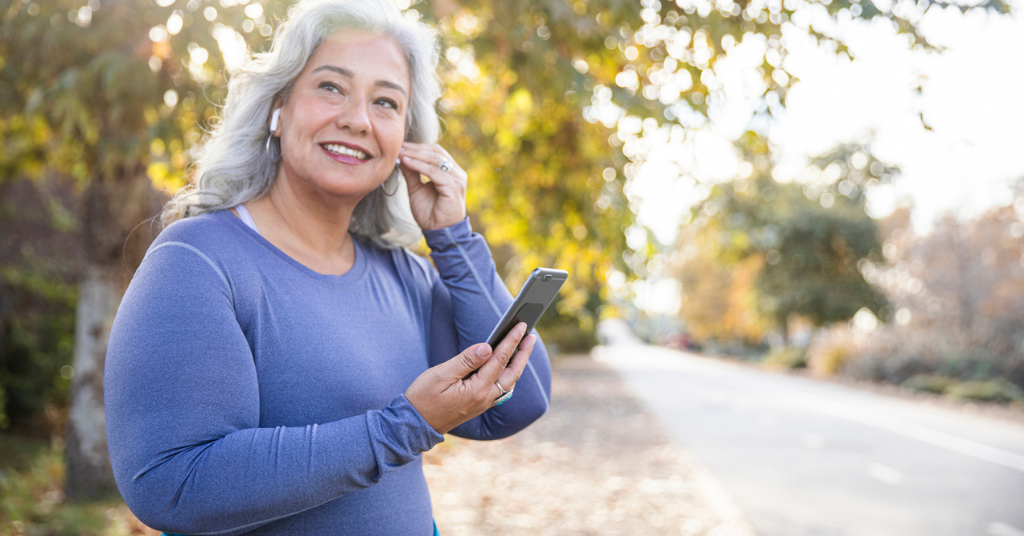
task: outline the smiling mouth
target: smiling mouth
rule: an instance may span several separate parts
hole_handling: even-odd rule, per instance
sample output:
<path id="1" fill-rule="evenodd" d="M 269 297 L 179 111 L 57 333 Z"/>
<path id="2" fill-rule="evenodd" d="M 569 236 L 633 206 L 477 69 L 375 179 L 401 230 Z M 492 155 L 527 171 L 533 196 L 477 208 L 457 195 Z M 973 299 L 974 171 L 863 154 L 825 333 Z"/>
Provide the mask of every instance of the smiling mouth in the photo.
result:
<path id="1" fill-rule="evenodd" d="M 337 144 L 320 144 L 324 149 L 334 154 L 349 156 L 361 160 L 367 160 L 371 157 L 362 151 Z"/>

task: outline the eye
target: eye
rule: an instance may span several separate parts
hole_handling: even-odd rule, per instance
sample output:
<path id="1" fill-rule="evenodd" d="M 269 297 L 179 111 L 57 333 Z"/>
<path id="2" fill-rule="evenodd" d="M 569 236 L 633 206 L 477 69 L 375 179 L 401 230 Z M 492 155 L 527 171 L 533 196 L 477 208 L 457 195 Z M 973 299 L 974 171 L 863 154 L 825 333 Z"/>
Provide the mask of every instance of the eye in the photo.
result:
<path id="1" fill-rule="evenodd" d="M 339 87 L 335 84 L 331 82 L 323 82 L 318 85 L 318 88 L 331 90 L 330 89 L 338 90 L 337 91 L 338 93 L 342 93 Z"/>
<path id="2" fill-rule="evenodd" d="M 387 108 L 394 110 L 398 110 L 398 103 L 393 100 L 389 98 L 381 98 L 376 101 L 376 103 L 381 104 Z"/>

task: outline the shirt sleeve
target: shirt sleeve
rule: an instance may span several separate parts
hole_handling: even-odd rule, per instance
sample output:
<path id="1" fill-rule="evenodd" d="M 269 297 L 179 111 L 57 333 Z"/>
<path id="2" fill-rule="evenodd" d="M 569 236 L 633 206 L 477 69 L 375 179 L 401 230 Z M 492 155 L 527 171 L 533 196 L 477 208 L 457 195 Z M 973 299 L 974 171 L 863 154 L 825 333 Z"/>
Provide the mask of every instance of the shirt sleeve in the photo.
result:
<path id="1" fill-rule="evenodd" d="M 469 346 L 485 341 L 513 299 L 497 272 L 485 239 L 471 230 L 468 218 L 450 227 L 423 232 L 440 279 L 433 284 L 431 324 L 431 365 L 435 365 L 453 357 Z M 457 436 L 479 440 L 500 439 L 520 431 L 540 417 L 549 407 L 551 383 L 551 368 L 547 351 L 539 336 L 527 365 L 517 385 L 512 399 L 455 428 L 452 433 Z"/>
<path id="2" fill-rule="evenodd" d="M 235 317 L 231 286 L 216 264 L 196 248 L 180 242 L 165 242 L 151 249 L 128 289 L 112 326 L 105 367 L 106 424 L 110 456 L 119 490 L 131 510 L 147 525 L 168 532 L 202 535 L 235 535 L 328 502 L 344 494 L 374 485 L 383 475 L 412 461 L 444 438 L 429 426 L 404 396 L 396 397 L 387 408 L 332 422 L 298 427 L 261 428 L 258 382 L 252 353 Z"/>

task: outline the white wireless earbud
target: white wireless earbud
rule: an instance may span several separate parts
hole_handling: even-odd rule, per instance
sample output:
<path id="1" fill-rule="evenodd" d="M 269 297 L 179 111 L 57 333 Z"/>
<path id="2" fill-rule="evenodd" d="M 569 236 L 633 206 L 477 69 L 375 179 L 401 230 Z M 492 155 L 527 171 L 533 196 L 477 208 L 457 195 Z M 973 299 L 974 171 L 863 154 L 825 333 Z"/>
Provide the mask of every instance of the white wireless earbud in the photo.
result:
<path id="1" fill-rule="evenodd" d="M 278 108 L 273 111 L 272 118 L 270 126 L 270 130 L 272 133 L 276 131 L 278 127 L 279 118 L 280 112 L 280 108 Z"/>

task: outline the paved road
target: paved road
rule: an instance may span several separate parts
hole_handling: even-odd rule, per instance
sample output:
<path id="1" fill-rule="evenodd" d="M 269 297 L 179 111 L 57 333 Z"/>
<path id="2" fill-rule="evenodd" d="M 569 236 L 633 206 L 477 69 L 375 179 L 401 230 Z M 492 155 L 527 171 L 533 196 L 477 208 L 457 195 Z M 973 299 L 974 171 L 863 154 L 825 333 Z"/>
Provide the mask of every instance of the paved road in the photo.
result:
<path id="1" fill-rule="evenodd" d="M 618 370 L 634 391 L 684 445 L 717 476 L 761 536 L 897 535 L 902 536 L 1024 536 L 1024 425 L 987 419 L 954 411 L 808 379 L 770 373 L 681 352 L 639 345 L 615 345 L 599 348 L 595 356 Z"/>

